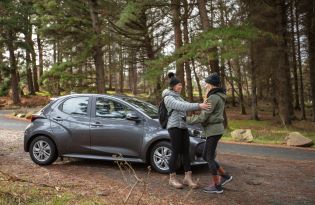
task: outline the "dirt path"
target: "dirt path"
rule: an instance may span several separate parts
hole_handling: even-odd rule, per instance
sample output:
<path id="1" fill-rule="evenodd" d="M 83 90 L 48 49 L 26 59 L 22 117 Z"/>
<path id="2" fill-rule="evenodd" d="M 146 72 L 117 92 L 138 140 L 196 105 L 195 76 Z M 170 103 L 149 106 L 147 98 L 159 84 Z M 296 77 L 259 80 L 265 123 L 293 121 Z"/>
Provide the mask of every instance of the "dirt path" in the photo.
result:
<path id="1" fill-rule="evenodd" d="M 315 204 L 315 166 L 314 161 L 298 160 L 281 160 L 268 157 L 254 157 L 242 155 L 222 154 L 219 153 L 218 159 L 226 169 L 234 176 L 234 180 L 225 186 L 225 192 L 221 195 L 214 195 L 203 193 L 200 189 L 196 190 L 190 190 L 186 188 L 183 190 L 176 190 L 169 187 L 167 183 L 168 179 L 168 175 L 163 175 L 153 172 L 148 173 L 146 165 L 140 164 L 131 164 L 137 175 L 137 176 L 143 180 L 147 186 L 147 191 L 144 193 L 144 183 L 139 183 L 132 192 L 127 204 L 137 204 L 140 197 L 143 194 L 139 204 L 258 204 Z M 3 174 L 26 181 L 37 184 L 44 184 L 54 187 L 59 187 L 61 191 L 68 191 L 85 196 L 90 196 L 97 195 L 102 197 L 105 203 L 112 204 L 123 204 L 123 200 L 126 198 L 136 181 L 131 169 L 121 169 L 113 162 L 66 159 L 62 161 L 59 160 L 51 166 L 43 167 L 39 167 L 32 162 L 28 154 L 23 152 L 23 132 L 18 131 L 0 130 L 0 170 Z M 201 186 L 205 186 L 209 178 L 206 166 L 193 167 L 194 176 L 198 178 Z M 180 174 L 181 179 L 184 174 Z"/>

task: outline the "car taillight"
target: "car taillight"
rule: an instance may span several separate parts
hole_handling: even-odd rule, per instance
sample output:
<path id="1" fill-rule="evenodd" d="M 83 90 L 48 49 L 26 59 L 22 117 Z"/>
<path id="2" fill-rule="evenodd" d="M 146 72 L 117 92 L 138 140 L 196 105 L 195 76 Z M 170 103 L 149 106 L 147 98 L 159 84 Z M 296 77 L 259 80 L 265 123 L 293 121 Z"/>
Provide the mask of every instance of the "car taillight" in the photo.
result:
<path id="1" fill-rule="evenodd" d="M 44 116 L 36 115 L 32 115 L 31 120 L 31 122 L 35 121 L 37 119 L 44 119 L 45 117 Z"/>

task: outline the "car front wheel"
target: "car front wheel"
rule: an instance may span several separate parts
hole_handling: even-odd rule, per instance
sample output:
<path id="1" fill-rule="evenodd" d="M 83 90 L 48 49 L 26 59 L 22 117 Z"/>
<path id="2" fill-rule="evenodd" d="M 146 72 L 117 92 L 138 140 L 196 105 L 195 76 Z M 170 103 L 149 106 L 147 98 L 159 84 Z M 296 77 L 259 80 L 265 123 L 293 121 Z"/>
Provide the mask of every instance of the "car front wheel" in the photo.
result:
<path id="1" fill-rule="evenodd" d="M 38 137 L 34 138 L 30 145 L 30 149 L 29 150 L 32 161 L 39 165 L 48 165 L 53 163 L 57 158 L 57 152 L 55 144 L 49 138 L 45 136 L 40 136 Z"/>
<path id="2" fill-rule="evenodd" d="M 150 159 L 151 165 L 155 171 L 159 172 L 160 173 L 169 173 L 169 160 L 171 156 L 172 152 L 171 144 L 170 143 L 166 141 L 164 141 L 157 143 L 151 150 L 150 155 Z"/>

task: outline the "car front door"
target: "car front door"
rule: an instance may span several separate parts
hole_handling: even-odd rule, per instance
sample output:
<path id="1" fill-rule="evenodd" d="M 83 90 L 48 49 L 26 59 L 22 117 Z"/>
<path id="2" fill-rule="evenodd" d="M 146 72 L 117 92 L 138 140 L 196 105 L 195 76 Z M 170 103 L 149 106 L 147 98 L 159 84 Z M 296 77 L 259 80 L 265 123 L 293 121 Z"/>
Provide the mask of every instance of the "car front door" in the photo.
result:
<path id="1" fill-rule="evenodd" d="M 128 120 L 126 116 L 131 113 L 136 113 L 136 111 L 131 108 L 127 105 L 116 100 L 110 98 L 102 97 L 95 97 L 93 101 L 91 120 L 91 154 L 106 156 L 110 156 L 114 155 L 126 157 L 131 158 L 136 158 L 140 156 L 141 147 L 144 133 L 143 120 L 138 113 L 139 119 L 137 120 Z"/>
<path id="2" fill-rule="evenodd" d="M 92 97 L 86 96 L 75 96 L 66 99 L 55 108 L 53 110 L 50 116 L 51 122 L 51 127 L 62 150 L 63 154 L 90 154 L 90 108 Z"/>

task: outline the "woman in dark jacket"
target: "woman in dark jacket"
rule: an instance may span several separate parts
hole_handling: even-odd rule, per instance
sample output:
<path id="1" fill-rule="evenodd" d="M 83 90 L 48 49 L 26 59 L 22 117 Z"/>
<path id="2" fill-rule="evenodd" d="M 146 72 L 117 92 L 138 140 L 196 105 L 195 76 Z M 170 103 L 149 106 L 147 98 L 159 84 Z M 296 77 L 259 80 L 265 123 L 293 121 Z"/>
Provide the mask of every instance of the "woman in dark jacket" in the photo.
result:
<path id="1" fill-rule="evenodd" d="M 223 193 L 222 186 L 231 181 L 233 176 L 228 175 L 215 159 L 216 155 L 216 148 L 218 143 L 220 139 L 224 133 L 224 116 L 223 118 L 226 98 L 225 90 L 223 88 L 219 87 L 220 83 L 220 78 L 217 73 L 213 73 L 205 79 L 206 84 L 207 96 L 206 102 L 211 103 L 211 108 L 207 110 L 202 111 L 200 115 L 197 115 L 187 118 L 187 123 L 192 124 L 201 123 L 204 129 L 202 134 L 206 139 L 205 149 L 204 147 L 203 156 L 204 160 L 208 162 L 209 169 L 212 175 L 213 183 L 203 189 L 204 192 L 211 193 Z"/>
<path id="2" fill-rule="evenodd" d="M 183 100 L 180 95 L 182 89 L 182 85 L 180 81 L 175 77 L 174 73 L 169 73 L 170 82 L 169 83 L 169 88 L 164 90 L 162 94 L 167 111 L 171 113 L 168 120 L 167 127 L 168 131 L 170 135 L 173 152 L 169 161 L 170 177 L 169 184 L 176 188 L 183 188 L 183 184 L 190 186 L 192 188 L 196 188 L 197 184 L 192 180 L 192 174 L 190 164 L 189 146 L 190 144 L 188 131 L 186 121 L 186 112 L 208 108 L 208 104 L 204 103 L 190 103 Z M 183 158 L 183 165 L 185 172 L 185 176 L 182 185 L 176 178 L 176 164 L 179 154 L 182 154 Z"/>

